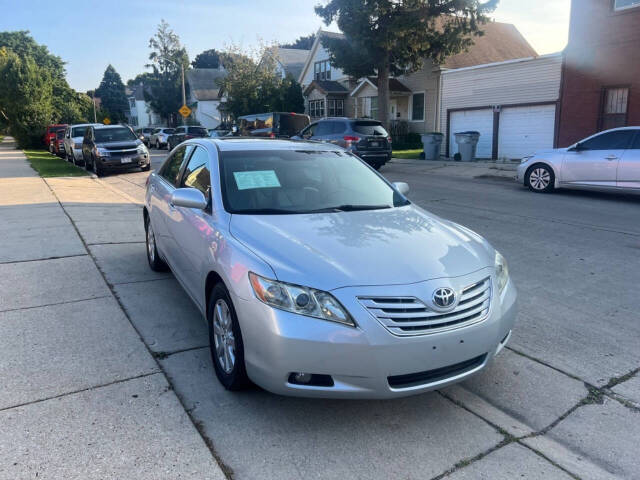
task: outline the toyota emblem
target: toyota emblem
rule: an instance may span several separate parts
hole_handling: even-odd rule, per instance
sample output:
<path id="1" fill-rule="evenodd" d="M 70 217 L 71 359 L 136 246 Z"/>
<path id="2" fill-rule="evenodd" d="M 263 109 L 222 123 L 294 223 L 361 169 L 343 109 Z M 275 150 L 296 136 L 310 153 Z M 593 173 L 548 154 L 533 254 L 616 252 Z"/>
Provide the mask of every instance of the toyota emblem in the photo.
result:
<path id="1" fill-rule="evenodd" d="M 455 294 L 454 290 L 448 287 L 443 287 L 435 290 L 432 297 L 433 302 L 437 307 L 444 308 L 448 308 L 454 305 L 455 301 Z"/>

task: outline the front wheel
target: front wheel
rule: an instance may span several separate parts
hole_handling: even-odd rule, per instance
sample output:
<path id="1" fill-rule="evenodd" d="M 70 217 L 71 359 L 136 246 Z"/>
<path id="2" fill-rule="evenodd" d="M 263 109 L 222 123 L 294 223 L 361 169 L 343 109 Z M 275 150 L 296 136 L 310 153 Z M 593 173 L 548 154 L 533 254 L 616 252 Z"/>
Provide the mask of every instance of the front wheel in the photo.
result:
<path id="1" fill-rule="evenodd" d="M 156 149 L 160 150 L 160 143 L 157 139 L 156 142 Z"/>
<path id="2" fill-rule="evenodd" d="M 225 388 L 229 390 L 241 390 L 250 385 L 245 366 L 243 341 L 236 313 L 229 294 L 226 288 L 221 282 L 214 286 L 211 292 L 207 315 L 209 330 L 210 349 L 216 376 Z"/>
<path id="3" fill-rule="evenodd" d="M 551 192 L 554 188 L 555 177 L 552 169 L 548 165 L 542 164 L 535 164 L 528 169 L 525 178 L 526 185 L 533 191 L 539 193 L 546 193 Z"/>
<path id="4" fill-rule="evenodd" d="M 152 270 L 158 272 L 163 272 L 169 269 L 168 265 L 163 261 L 158 252 L 154 232 L 150 221 L 147 217 L 145 221 L 146 241 L 146 252 L 149 265 Z"/>

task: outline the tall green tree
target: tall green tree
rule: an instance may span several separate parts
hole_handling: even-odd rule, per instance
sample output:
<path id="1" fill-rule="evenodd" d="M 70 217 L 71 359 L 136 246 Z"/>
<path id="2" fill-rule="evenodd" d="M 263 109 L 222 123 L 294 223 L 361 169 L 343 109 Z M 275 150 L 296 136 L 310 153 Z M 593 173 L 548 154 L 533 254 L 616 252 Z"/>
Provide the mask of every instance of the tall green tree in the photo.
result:
<path id="1" fill-rule="evenodd" d="M 273 110 L 287 112 L 304 113 L 305 108 L 301 85 L 290 75 L 288 75 L 280 84 L 278 90 L 279 91 L 277 108 Z"/>
<path id="2" fill-rule="evenodd" d="M 110 63 L 106 69 L 99 87 L 95 91 L 95 96 L 100 98 L 102 110 L 106 111 L 109 118 L 113 123 L 121 122 L 126 120 L 126 113 L 129 109 L 125 91 L 125 87 L 120 76 Z"/>
<path id="3" fill-rule="evenodd" d="M 189 60 L 187 52 L 180 42 L 178 35 L 172 30 L 167 22 L 162 20 L 157 29 L 156 33 L 149 41 L 150 52 L 149 57 L 150 63 L 145 66 L 152 69 L 145 85 L 149 87 L 145 92 L 145 100 L 150 103 L 151 108 L 171 125 L 177 117 L 176 113 L 182 104 L 182 90 L 181 65 L 186 71 L 189 67 Z"/>
<path id="4" fill-rule="evenodd" d="M 215 49 L 210 49 L 202 52 L 195 57 L 194 61 L 190 62 L 193 68 L 205 68 L 218 69 L 220 66 L 220 53 Z"/>
<path id="5" fill-rule="evenodd" d="M 473 36 L 482 35 L 481 26 L 490 19 L 486 16 L 495 9 L 498 0 L 479 1 L 475 0 L 332 0 L 314 9 L 327 25 L 335 21 L 346 38 L 323 38 L 323 46 L 329 49 L 331 62 L 349 75 L 358 78 L 370 75 L 378 75 L 378 119 L 387 126 L 389 98 L 388 81 L 390 76 L 415 72 L 421 68 L 425 59 L 431 59 L 437 64 L 443 62 L 448 56 L 455 55 L 473 44 Z"/>
<path id="6" fill-rule="evenodd" d="M 0 78 L 0 118 L 16 138 L 21 147 L 33 146 L 39 143 L 47 125 L 53 123 L 77 123 L 87 121 L 91 105 L 87 97 L 74 91 L 68 84 L 65 77 L 64 62 L 57 56 L 50 53 L 46 46 L 38 44 L 25 30 L 12 32 L 0 32 L 0 49 L 2 53 L 0 60 L 2 71 Z"/>

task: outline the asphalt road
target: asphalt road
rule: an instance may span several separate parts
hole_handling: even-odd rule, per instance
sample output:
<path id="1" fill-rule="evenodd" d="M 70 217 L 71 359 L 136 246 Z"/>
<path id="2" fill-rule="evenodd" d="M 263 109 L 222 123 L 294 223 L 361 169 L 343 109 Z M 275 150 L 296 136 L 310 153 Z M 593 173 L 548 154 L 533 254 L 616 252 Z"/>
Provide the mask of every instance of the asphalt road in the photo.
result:
<path id="1" fill-rule="evenodd" d="M 113 283 L 126 312 L 151 350 L 155 352 L 170 382 L 228 474 L 236 478 L 516 478 L 637 478 L 640 464 L 635 450 L 640 433 L 640 347 L 640 308 L 638 255 L 640 248 L 640 196 L 564 191 L 549 195 L 534 194 L 509 179 L 455 177 L 423 172 L 419 166 L 389 164 L 381 171 L 389 180 L 409 182 L 412 200 L 429 211 L 462 224 L 485 236 L 507 259 L 519 293 L 519 319 L 508 347 L 488 371 L 458 386 L 412 398 L 382 402 L 350 402 L 283 398 L 258 390 L 232 394 L 221 389 L 212 371 L 204 325 L 183 291 L 171 277 L 151 278 L 145 268 L 141 234 L 119 245 L 93 247 L 100 269 Z M 141 200 L 146 173 L 134 172 L 105 177 L 102 182 Z M 152 167 L 156 169 L 167 153 L 152 150 Z"/>

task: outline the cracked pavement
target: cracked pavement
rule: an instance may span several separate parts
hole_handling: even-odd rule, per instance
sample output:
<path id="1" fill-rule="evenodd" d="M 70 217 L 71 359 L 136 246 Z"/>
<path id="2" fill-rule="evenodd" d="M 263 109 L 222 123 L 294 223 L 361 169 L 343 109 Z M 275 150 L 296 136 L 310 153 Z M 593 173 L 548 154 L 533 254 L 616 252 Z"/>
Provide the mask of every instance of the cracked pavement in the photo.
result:
<path id="1" fill-rule="evenodd" d="M 16 164 L 0 182 L 0 256 L 0 375 L 5 380 L 0 395 L 0 479 L 31 477 L 46 478 L 284 478 L 583 479 L 639 478 L 640 460 L 636 452 L 640 429 L 640 335 L 637 254 L 640 242 L 640 197 L 578 192 L 535 195 L 506 178 L 475 178 L 421 163 L 393 162 L 381 171 L 391 181 L 408 181 L 412 200 L 429 210 L 478 231 L 506 256 L 519 293 L 520 315 L 510 343 L 488 370 L 463 383 L 429 394 L 388 401 L 340 401 L 279 397 L 257 389 L 236 393 L 224 391 L 213 374 L 205 325 L 186 294 L 171 275 L 151 272 L 146 263 L 141 215 L 146 172 L 131 172 L 100 179 L 76 178 L 40 179 L 23 167 L 20 154 L 0 146 L 0 162 Z M 159 166 L 166 152 L 153 151 L 152 168 Z"/>

